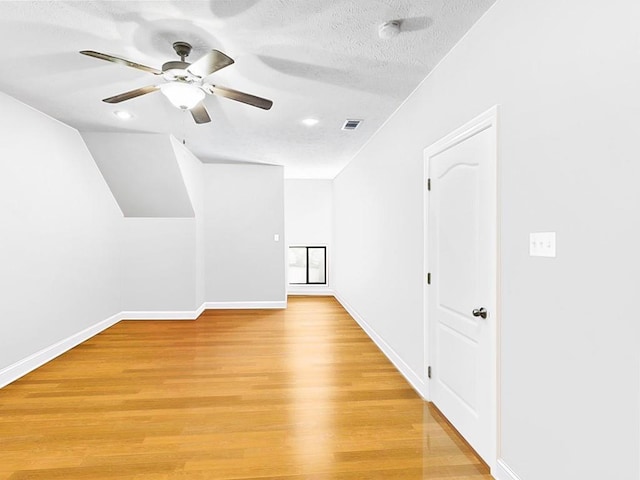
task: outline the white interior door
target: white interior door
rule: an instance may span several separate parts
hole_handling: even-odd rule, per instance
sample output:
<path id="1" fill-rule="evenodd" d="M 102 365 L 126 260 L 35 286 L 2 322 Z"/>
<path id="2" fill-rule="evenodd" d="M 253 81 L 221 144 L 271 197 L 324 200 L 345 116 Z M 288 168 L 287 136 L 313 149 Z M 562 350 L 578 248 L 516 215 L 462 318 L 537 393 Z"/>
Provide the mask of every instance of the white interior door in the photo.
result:
<path id="1" fill-rule="evenodd" d="M 431 184 L 427 196 L 428 214 L 426 256 L 426 267 L 432 279 L 427 287 L 427 314 L 431 375 L 429 382 L 430 398 L 488 465 L 493 467 L 496 457 L 497 407 L 496 382 L 497 375 L 496 350 L 497 231 L 496 178 L 496 110 L 493 109 L 425 150 L 426 171 Z"/>

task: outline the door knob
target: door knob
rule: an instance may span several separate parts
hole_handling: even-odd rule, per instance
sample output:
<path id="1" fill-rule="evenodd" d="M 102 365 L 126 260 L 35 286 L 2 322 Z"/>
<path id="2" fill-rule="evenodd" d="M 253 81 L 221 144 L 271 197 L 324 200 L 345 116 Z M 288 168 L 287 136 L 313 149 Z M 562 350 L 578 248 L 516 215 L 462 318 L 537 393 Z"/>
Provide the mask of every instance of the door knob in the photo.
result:
<path id="1" fill-rule="evenodd" d="M 488 318 L 487 317 L 487 311 L 484 307 L 480 307 L 482 308 L 472 310 L 472 313 L 474 317 L 480 317 L 484 319 Z"/>

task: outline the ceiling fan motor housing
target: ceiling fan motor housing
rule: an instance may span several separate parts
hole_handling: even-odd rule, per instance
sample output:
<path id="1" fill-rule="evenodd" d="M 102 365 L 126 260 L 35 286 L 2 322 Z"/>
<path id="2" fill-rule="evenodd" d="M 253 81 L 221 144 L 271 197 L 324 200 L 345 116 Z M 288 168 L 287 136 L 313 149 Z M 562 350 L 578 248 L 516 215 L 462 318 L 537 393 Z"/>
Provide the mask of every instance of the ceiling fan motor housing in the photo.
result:
<path id="1" fill-rule="evenodd" d="M 171 61 L 164 63 L 162 67 L 163 76 L 168 81 L 182 81 L 190 83 L 196 81 L 197 77 L 186 70 L 192 64 L 184 60 L 190 54 L 192 47 L 189 43 L 180 41 L 178 41 L 173 43 L 173 47 L 175 51 L 181 58 L 181 60 Z"/>
<path id="2" fill-rule="evenodd" d="M 170 61 L 165 63 L 164 63 L 162 67 L 162 71 L 165 72 L 169 70 L 185 70 L 188 66 L 192 65 L 190 63 L 181 61 Z"/>

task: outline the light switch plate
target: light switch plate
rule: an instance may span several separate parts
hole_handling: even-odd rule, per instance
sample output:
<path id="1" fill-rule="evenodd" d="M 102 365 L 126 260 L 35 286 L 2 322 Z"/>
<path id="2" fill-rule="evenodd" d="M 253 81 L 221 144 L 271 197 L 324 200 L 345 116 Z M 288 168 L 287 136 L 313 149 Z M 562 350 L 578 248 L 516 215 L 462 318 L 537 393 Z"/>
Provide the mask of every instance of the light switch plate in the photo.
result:
<path id="1" fill-rule="evenodd" d="M 556 232 L 537 232 L 535 233 L 530 233 L 529 248 L 530 256 L 549 257 L 556 257 Z"/>
<path id="2" fill-rule="evenodd" d="M 277 242 L 278 242 L 280 237 L 279 234 L 274 234 L 274 241 Z"/>

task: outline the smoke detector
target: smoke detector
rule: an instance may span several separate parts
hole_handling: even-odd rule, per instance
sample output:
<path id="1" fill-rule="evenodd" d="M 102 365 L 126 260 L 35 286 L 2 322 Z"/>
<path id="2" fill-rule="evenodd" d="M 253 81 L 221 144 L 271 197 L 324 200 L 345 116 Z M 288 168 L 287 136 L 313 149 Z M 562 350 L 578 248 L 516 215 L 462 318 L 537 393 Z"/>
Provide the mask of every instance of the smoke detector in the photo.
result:
<path id="1" fill-rule="evenodd" d="M 392 38 L 396 36 L 400 33 L 401 27 L 401 22 L 398 20 L 391 20 L 393 21 L 388 21 L 382 24 L 378 28 L 378 34 L 381 39 L 388 39 Z"/>

